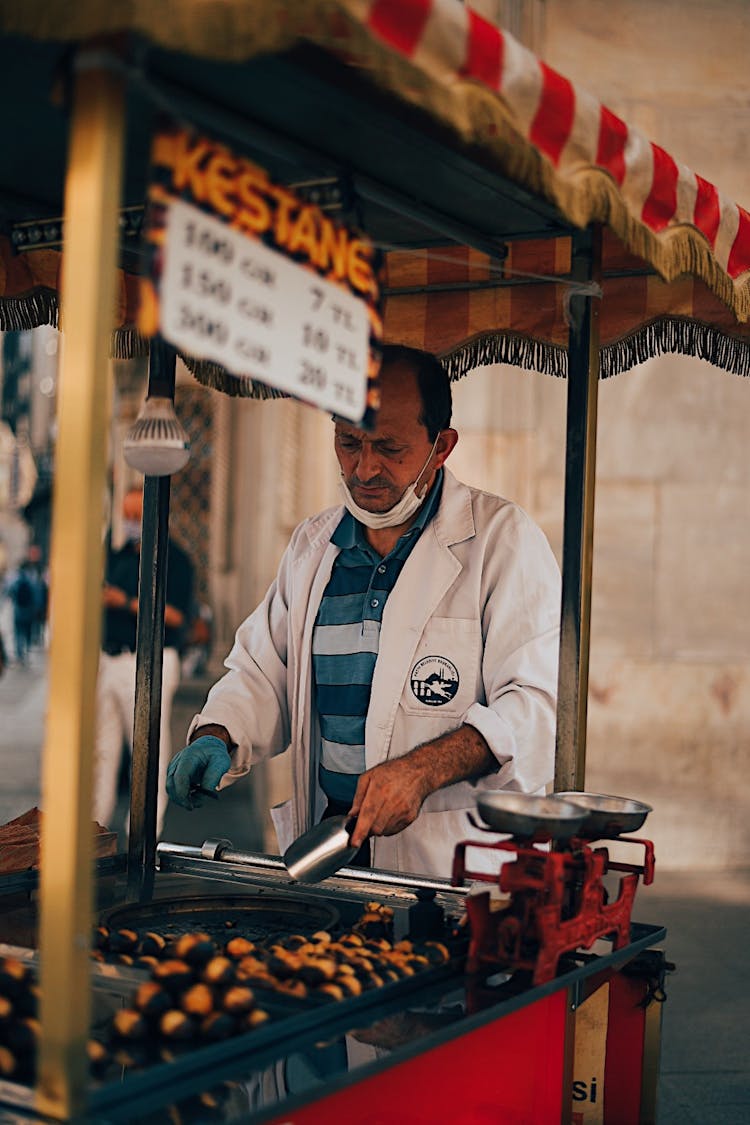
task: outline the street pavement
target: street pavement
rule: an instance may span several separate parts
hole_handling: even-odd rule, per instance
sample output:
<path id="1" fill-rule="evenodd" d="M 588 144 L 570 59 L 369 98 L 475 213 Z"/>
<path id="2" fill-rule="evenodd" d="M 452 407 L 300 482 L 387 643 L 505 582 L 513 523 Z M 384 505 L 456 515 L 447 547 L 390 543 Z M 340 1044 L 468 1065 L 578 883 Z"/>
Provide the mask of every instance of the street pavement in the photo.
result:
<path id="1" fill-rule="evenodd" d="M 658 1125 L 747 1125 L 750 1121 L 750 961 L 747 954 L 750 931 L 750 869 L 707 871 L 659 870 L 658 859 L 654 886 L 639 888 L 634 919 L 667 928 L 665 951 L 668 959 L 676 964 L 676 971 L 667 978 L 664 1010 Z M 40 766 L 46 703 L 46 664 L 44 651 L 33 649 L 28 666 L 10 665 L 0 680 L 0 824 L 40 803 Z M 219 795 L 219 799 L 192 813 L 170 806 L 162 837 L 171 841 L 199 844 L 208 836 L 226 837 L 240 850 L 261 850 L 261 835 L 252 776 Z M 189 681 L 180 686 L 173 711 L 173 748 L 181 747 L 189 720 L 201 704 L 206 684 Z M 124 792 L 118 815 L 123 816 L 127 798 Z"/>
<path id="2" fill-rule="evenodd" d="M 667 999 L 664 1005 L 658 1125 L 748 1125 L 750 1121 L 750 1053 L 747 1048 L 750 1031 L 750 961 L 747 954 L 750 935 L 750 869 L 699 871 L 661 871 L 657 868 L 653 886 L 639 889 L 633 917 L 639 921 L 666 926 L 667 934 L 663 949 L 677 970 L 666 978 Z"/>

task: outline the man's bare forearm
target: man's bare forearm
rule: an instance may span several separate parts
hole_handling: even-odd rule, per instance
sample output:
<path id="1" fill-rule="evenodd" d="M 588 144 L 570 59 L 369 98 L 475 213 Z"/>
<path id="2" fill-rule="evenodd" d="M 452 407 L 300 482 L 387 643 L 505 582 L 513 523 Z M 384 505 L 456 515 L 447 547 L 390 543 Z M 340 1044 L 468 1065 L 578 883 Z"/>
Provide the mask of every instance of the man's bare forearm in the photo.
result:
<path id="1" fill-rule="evenodd" d="M 427 795 L 449 785 L 465 780 L 472 780 L 487 775 L 498 768 L 498 763 L 484 738 L 475 727 L 464 725 L 455 730 L 417 747 L 403 757 L 422 774 Z"/>
<path id="2" fill-rule="evenodd" d="M 352 845 L 359 846 L 370 835 L 392 835 L 402 830 L 415 820 L 425 799 L 433 792 L 460 781 L 479 778 L 497 770 L 498 764 L 482 735 L 473 727 L 466 725 L 418 747 L 400 757 L 385 762 L 361 774 L 351 811 L 358 819 L 351 838 Z"/>

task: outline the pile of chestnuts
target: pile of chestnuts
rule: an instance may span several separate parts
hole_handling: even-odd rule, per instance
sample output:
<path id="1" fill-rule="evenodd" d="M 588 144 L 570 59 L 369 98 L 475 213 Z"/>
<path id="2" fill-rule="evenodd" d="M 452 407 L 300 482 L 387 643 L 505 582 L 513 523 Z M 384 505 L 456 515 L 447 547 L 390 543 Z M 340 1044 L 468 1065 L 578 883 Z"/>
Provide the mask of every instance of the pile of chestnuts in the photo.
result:
<path id="1" fill-rule="evenodd" d="M 202 1043 L 217 1042 L 261 1027 L 271 1018 L 262 998 L 271 994 L 313 1003 L 342 1001 L 449 961 L 449 950 L 439 941 L 393 941 L 393 910 L 376 902 L 369 902 L 351 930 L 334 935 L 322 930 L 311 935 L 292 934 L 274 941 L 253 942 L 237 934 L 220 943 L 202 931 L 178 934 L 99 926 L 94 931 L 93 959 L 145 969 L 149 975 L 136 986 L 125 1007 L 118 1008 L 86 1046 L 92 1073 L 103 1078 L 114 1068 L 143 1066 L 160 1059 L 166 1062 Z M 10 956 L 0 958 L 0 1078 L 33 1085 L 39 1036 L 39 990 L 32 965 Z"/>
<path id="2" fill-rule="evenodd" d="M 41 1028 L 38 1020 L 39 990 L 31 967 L 24 962 L 13 957 L 0 957 L 0 1078 L 26 1084 L 33 1084 L 35 1077 L 36 1050 Z"/>
<path id="3" fill-rule="evenodd" d="M 244 990 L 264 991 L 314 1001 L 342 1000 L 401 979 L 449 960 L 449 951 L 441 941 L 393 941 L 393 910 L 379 903 L 368 902 L 356 926 L 337 936 L 322 930 L 309 936 L 295 933 L 273 941 L 255 942 L 240 936 L 230 937 L 220 949 L 207 933 L 193 932 L 177 936 L 122 930 L 111 932 L 100 926 L 97 932 L 99 956 L 127 957 L 128 964 L 149 969 L 151 980 L 141 987 L 134 1007 L 118 1014 L 118 1033 L 122 1038 L 143 1036 L 145 1030 L 136 1013 L 149 1018 L 160 1005 L 160 1038 L 221 1037 L 232 1032 L 231 1019 L 243 1014 L 232 1008 L 243 1003 Z M 165 994 L 178 998 L 176 1004 L 166 1007 Z"/>

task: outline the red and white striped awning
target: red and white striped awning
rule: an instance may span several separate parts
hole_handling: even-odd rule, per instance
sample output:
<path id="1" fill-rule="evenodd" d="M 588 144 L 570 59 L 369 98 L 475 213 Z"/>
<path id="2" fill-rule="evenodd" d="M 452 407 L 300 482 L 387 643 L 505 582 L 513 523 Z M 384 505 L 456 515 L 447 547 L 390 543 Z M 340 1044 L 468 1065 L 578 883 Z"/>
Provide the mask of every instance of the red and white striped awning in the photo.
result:
<path id="1" fill-rule="evenodd" d="M 508 175 L 541 191 L 577 226 L 599 221 L 609 226 L 632 252 L 650 262 L 667 281 L 687 272 L 702 277 L 743 322 L 750 317 L 750 214 L 725 196 L 718 189 L 629 126 L 587 92 L 548 66 L 516 41 L 457 0 L 351 0 L 347 4 L 378 39 L 430 78 L 432 85 L 454 93 L 456 101 L 472 103 L 471 84 L 486 91 L 493 99 L 481 101 L 488 114 L 467 113 L 472 139 L 492 146 L 494 131 L 511 129 L 548 164 L 539 181 L 536 169 L 524 170 L 524 154 L 508 155 Z M 449 111 L 456 122 L 463 117 L 457 106 Z M 443 105 L 435 100 L 434 107 L 439 114 Z"/>

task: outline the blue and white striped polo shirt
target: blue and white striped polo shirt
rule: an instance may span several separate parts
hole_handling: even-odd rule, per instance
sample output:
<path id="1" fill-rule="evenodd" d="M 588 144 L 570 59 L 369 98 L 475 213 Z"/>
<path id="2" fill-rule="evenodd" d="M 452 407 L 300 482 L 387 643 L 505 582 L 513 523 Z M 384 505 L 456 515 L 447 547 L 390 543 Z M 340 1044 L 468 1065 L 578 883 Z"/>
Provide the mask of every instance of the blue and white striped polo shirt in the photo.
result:
<path id="1" fill-rule="evenodd" d="M 312 648 L 315 702 L 319 718 L 321 735 L 320 783 L 328 798 L 334 802 L 351 803 L 359 776 L 365 769 L 364 733 L 373 675 L 378 654 L 381 622 L 385 604 L 417 539 L 437 510 L 442 488 L 443 473 L 440 469 L 428 497 L 419 510 L 414 525 L 401 536 L 389 555 L 382 557 L 366 542 L 363 525 L 346 510 L 332 537 L 332 542 L 340 549 L 319 607 L 313 634 Z"/>

